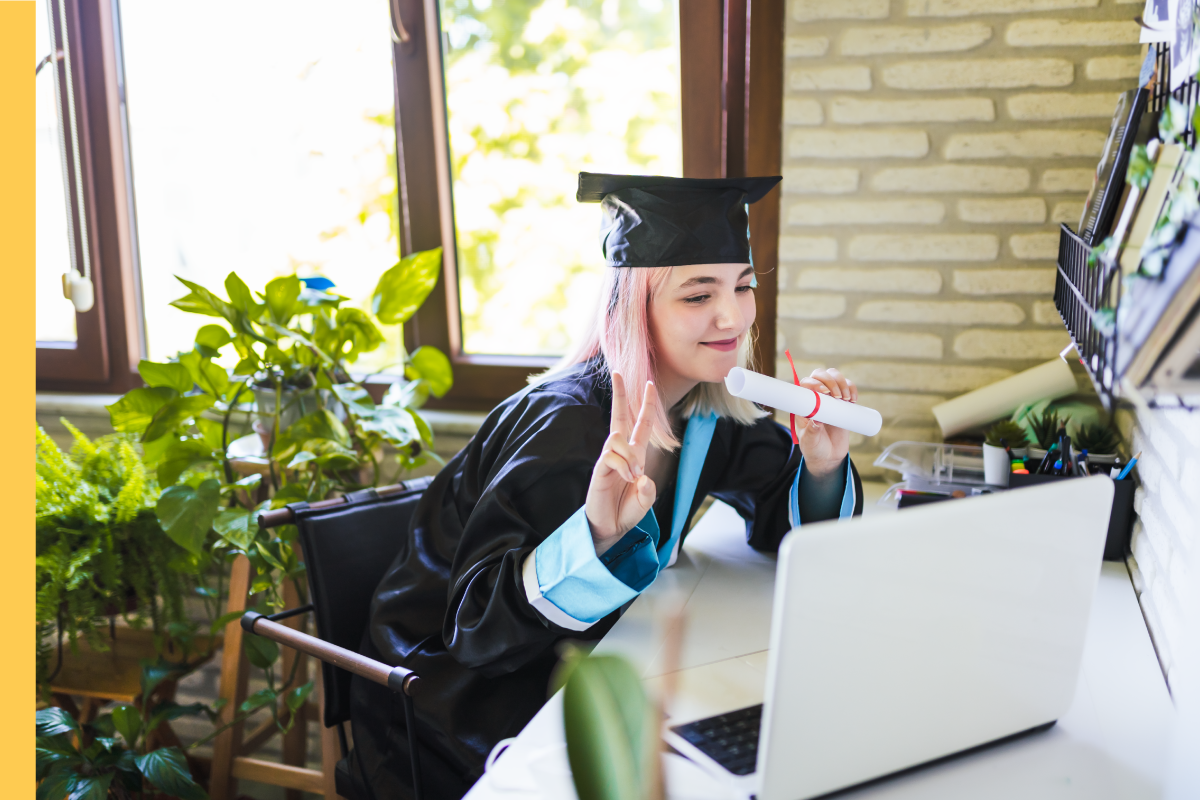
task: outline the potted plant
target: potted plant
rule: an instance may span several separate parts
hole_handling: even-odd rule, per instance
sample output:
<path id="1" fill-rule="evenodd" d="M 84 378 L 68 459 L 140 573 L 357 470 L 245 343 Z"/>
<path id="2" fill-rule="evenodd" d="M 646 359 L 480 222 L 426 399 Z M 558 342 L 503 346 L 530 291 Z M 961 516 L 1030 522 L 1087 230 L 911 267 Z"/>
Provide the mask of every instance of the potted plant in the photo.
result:
<path id="1" fill-rule="evenodd" d="M 209 603 L 212 616 L 216 618 L 220 592 L 204 580 L 213 559 L 203 551 L 190 552 L 164 533 L 155 514 L 159 488 L 144 466 L 130 435 L 121 433 L 90 440 L 66 420 L 61 421 L 76 440 L 69 454 L 65 454 L 39 426 L 36 449 L 36 578 L 37 676 L 43 692 L 61 664 L 64 645 L 72 646 L 82 637 L 94 651 L 107 650 L 107 629 L 118 614 L 134 627 L 152 626 L 159 644 L 174 639 L 186 644 L 190 627 L 184 615 L 184 598 L 197 593 Z M 57 641 L 57 661 L 53 661 L 55 637 Z"/>
<path id="2" fill-rule="evenodd" d="M 162 488 L 155 510 L 165 532 L 193 554 L 199 553 L 211 529 L 228 559 L 244 553 L 255 569 L 251 592 L 264 595 L 269 606 L 282 606 L 281 581 L 298 579 L 303 569 L 293 549 L 294 528 L 260 531 L 255 521 L 259 510 L 299 501 L 312 501 L 396 479 L 403 472 L 434 458 L 432 431 L 416 411 L 430 395 L 442 396 L 453 384 L 449 359 L 432 346 L 400 354 L 406 380 L 377 404 L 363 383 L 351 379 L 351 368 L 361 354 L 373 351 L 386 341 L 379 325 L 399 325 L 410 319 L 435 285 L 441 265 L 441 248 L 409 255 L 381 276 L 365 310 L 350 306 L 329 281 L 283 276 L 254 293 L 235 272 L 225 278 L 225 297 L 191 281 L 180 279 L 189 292 L 171 304 L 185 311 L 215 318 L 198 331 L 193 349 L 162 363 L 142 361 L 138 370 L 147 386 L 129 392 L 108 408 L 114 429 L 136 436 Z M 248 413 L 261 440 L 262 474 L 236 475 L 230 450 Z M 218 362 L 223 358 L 234 366 L 230 372 Z"/>
<path id="3" fill-rule="evenodd" d="M 1117 463 L 1120 440 L 1119 435 L 1112 427 L 1099 423 L 1093 423 L 1079 426 L 1072 441 L 1073 447 L 1079 452 L 1087 451 L 1089 466 L 1093 464 L 1113 465 Z"/>
<path id="4" fill-rule="evenodd" d="M 1025 430 L 1020 424 L 1007 420 L 996 423 L 987 430 L 983 451 L 985 482 L 992 485 L 1008 486 L 1014 456 L 1024 455 L 1026 444 Z"/>

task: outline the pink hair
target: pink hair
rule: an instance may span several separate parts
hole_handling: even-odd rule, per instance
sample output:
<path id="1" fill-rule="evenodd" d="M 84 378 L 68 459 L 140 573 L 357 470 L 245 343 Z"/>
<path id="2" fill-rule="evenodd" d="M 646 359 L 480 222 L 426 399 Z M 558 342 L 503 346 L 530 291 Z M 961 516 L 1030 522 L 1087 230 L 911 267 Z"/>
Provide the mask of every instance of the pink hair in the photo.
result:
<path id="1" fill-rule="evenodd" d="M 631 419 L 635 419 L 640 408 L 646 381 L 656 381 L 656 345 L 651 334 L 649 320 L 650 303 L 670 275 L 672 267 L 638 268 L 608 268 L 604 272 L 596 315 L 580 342 L 549 372 L 534 380 L 540 383 L 565 368 L 603 356 L 607 373 L 620 373 L 624 382 Z M 723 384 L 699 384 L 684 400 L 684 417 L 699 412 L 712 412 L 722 416 L 731 416 L 744 424 L 750 424 L 764 413 L 751 404 L 728 395 Z M 671 452 L 681 444 L 672 430 L 666 408 L 660 395 L 651 424 L 651 445 Z M 739 353 L 739 364 L 748 365 L 752 336 L 747 336 Z"/>

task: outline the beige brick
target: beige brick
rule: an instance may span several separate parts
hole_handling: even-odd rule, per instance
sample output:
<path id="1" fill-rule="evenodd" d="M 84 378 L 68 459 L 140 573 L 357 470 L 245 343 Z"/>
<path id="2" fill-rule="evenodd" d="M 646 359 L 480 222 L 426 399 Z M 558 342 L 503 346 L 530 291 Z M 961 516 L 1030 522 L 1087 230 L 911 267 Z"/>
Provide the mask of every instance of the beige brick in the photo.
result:
<path id="1" fill-rule="evenodd" d="M 788 75 L 788 89 L 795 91 L 869 91 L 872 86 L 870 67 L 858 65 L 846 65 L 848 66 L 808 67 L 792 69 Z"/>
<path id="2" fill-rule="evenodd" d="M 1116 107 L 1118 95 L 1106 92 L 1082 94 L 1073 94 L 1062 92 L 1032 93 L 1012 96 L 1006 101 L 1009 116 L 1018 120 L 1050 120 L 1092 118 L 1111 118 Z"/>
<path id="3" fill-rule="evenodd" d="M 791 0 L 791 18 L 798 22 L 832 19 L 882 19 L 888 16 L 890 0 Z"/>
<path id="4" fill-rule="evenodd" d="M 1035 86 L 1055 87 L 1069 85 L 1074 78 L 1074 68 L 1071 62 L 1056 58 L 1019 58 L 1015 59 L 942 60 L 905 62 L 886 67 L 882 73 L 883 82 L 892 88 L 924 90 L 950 89 L 1019 88 Z"/>
<path id="5" fill-rule="evenodd" d="M 1135 21 L 1087 21 L 1056 19 L 1030 19 L 1011 23 L 1006 30 L 1005 41 L 1009 46 L 1022 47 L 1056 46 L 1060 47 L 1097 46 L 1118 46 L 1138 43 L 1140 27 Z"/>
<path id="6" fill-rule="evenodd" d="M 837 240 L 832 237 L 781 236 L 779 258 L 785 261 L 833 261 L 837 256 Z"/>
<path id="7" fill-rule="evenodd" d="M 1032 310 L 1033 321 L 1039 325 L 1063 325 L 1062 319 L 1053 301 L 1047 300 L 1040 300 L 1034 302 Z"/>
<path id="8" fill-rule="evenodd" d="M 847 167 L 831 168 L 785 167 L 783 171 L 783 192 L 788 193 L 811 194 L 841 194 L 854 192 L 858 189 L 859 170 Z"/>
<path id="9" fill-rule="evenodd" d="M 1090 80 L 1121 80 L 1136 79 L 1139 75 L 1143 58 L 1139 56 L 1103 56 L 1087 60 L 1085 68 L 1085 75 Z"/>
<path id="10" fill-rule="evenodd" d="M 778 316 L 782 318 L 797 319 L 828 319 L 840 317 L 846 312 L 846 297 L 839 295 L 805 294 L 780 294 L 778 298 Z"/>
<path id="11" fill-rule="evenodd" d="M 850 258 L 861 261 L 986 261 L 995 259 L 999 251 L 999 238 L 990 234 L 889 234 L 885 235 L 859 235 L 851 240 L 848 250 Z"/>
<path id="12" fill-rule="evenodd" d="M 1050 295 L 1054 292 L 1056 269 L 1012 268 L 999 268 L 978 270 L 955 270 L 953 278 L 954 289 L 962 294 L 977 295 L 1029 294 Z"/>
<path id="13" fill-rule="evenodd" d="M 870 200 L 827 200 L 795 203 L 788 208 L 787 224 L 798 226 L 858 225 L 884 224 L 936 224 L 942 222 L 945 216 L 945 208 L 942 203 L 932 200 L 902 200 L 892 201 Z"/>
<path id="14" fill-rule="evenodd" d="M 896 331 L 832 328 L 805 326 L 800 333 L 801 346 L 805 352 L 816 355 L 864 355 L 868 356 L 927 359 L 938 359 L 942 357 L 943 345 L 941 337 L 925 333 L 908 333 Z"/>
<path id="15" fill-rule="evenodd" d="M 824 112 L 819 101 L 811 99 L 787 98 L 784 102 L 784 122 L 793 125 L 815 126 L 824 123 Z"/>
<path id="16" fill-rule="evenodd" d="M 944 149 L 944 156 L 948 159 L 1038 158 L 1097 156 L 1103 151 L 1106 134 L 1097 130 L 1031 130 L 1014 132 L 958 134 L 950 136 Z"/>
<path id="17" fill-rule="evenodd" d="M 908 158 L 921 158 L 929 153 L 929 137 L 924 131 L 903 130 L 821 129 L 792 131 L 787 138 L 787 154 L 789 158 L 818 158 L 831 159 L 854 158 L 858 159 L 895 157 Z"/>
<path id="18" fill-rule="evenodd" d="M 1025 313 L 1021 307 L 1009 302 L 888 300 L 864 302 L 857 311 L 857 318 L 865 321 L 961 325 L 989 324 L 1008 325 L 1017 325 L 1025 320 Z"/>
<path id="19" fill-rule="evenodd" d="M 885 122 L 926 122 L 992 121 L 995 117 L 994 102 L 988 98 L 968 98 L 901 100 L 862 100 L 854 98 L 840 97 L 833 100 L 830 105 L 830 117 L 832 121 L 845 124 L 859 124 Z"/>
<path id="20" fill-rule="evenodd" d="M 1051 214 L 1050 221 L 1056 223 L 1060 223 L 1064 222 L 1069 223 L 1074 227 L 1078 226 L 1079 221 L 1082 216 L 1085 204 L 1082 202 L 1073 202 L 1065 201 L 1056 203 Z"/>
<path id="21" fill-rule="evenodd" d="M 913 268 L 865 269 L 840 267 L 806 269 L 799 273 L 797 287 L 803 289 L 819 289 L 858 292 L 887 293 L 936 294 L 942 289 L 942 275 L 937 270 Z"/>
<path id="22" fill-rule="evenodd" d="M 1043 199 L 1035 197 L 1006 199 L 966 199 L 958 201 L 958 217 L 964 221 L 978 223 L 1044 223 L 1046 218 L 1046 206 Z"/>
<path id="23" fill-rule="evenodd" d="M 917 418 L 932 417 L 931 408 L 945 401 L 946 397 L 939 395 L 884 392 L 861 392 L 857 401 L 861 404 L 876 409 L 886 420 L 903 416 Z M 854 376 L 849 376 L 852 381 Z"/>
<path id="24" fill-rule="evenodd" d="M 909 16 L 961 16 L 979 14 L 1008 14 L 1074 8 L 1096 8 L 1099 4 L 1099 0 L 907 0 L 906 11 Z"/>
<path id="25" fill-rule="evenodd" d="M 816 58 L 824 56 L 828 50 L 830 42 L 829 37 L 819 36 L 808 37 L 788 36 L 785 42 L 785 53 L 787 58 Z"/>
<path id="26" fill-rule="evenodd" d="M 993 36 L 992 26 L 982 23 L 966 23 L 932 28 L 893 26 L 854 28 L 847 30 L 841 40 L 840 49 L 842 55 L 863 55 L 905 53 L 931 53 L 965 51 L 985 43 Z"/>
<path id="27" fill-rule="evenodd" d="M 1024 360 L 1052 358 L 1070 343 L 1070 336 L 1065 330 L 1057 331 L 969 330 L 955 337 L 954 350 L 961 357 L 971 359 L 1003 359 Z"/>
<path id="28" fill-rule="evenodd" d="M 1052 233 L 1037 233 L 1013 235 L 1010 239 L 1010 247 L 1015 257 L 1024 260 L 1057 259 L 1060 235 L 1057 231 Z"/>
<path id="29" fill-rule="evenodd" d="M 1031 177 L 1028 169 L 1016 167 L 949 165 L 891 168 L 879 171 L 870 183 L 875 191 L 934 193 L 1014 193 L 1029 189 Z"/>
<path id="30" fill-rule="evenodd" d="M 1087 192 L 1091 189 L 1095 175 L 1095 168 L 1072 168 L 1068 169 L 1047 169 L 1042 175 L 1038 186 L 1043 192 Z"/>
<path id="31" fill-rule="evenodd" d="M 858 384 L 860 389 L 877 390 L 907 390 L 931 392 L 959 393 L 976 389 L 1003 379 L 1013 374 L 1012 370 L 993 367 L 910 364 L 898 364 L 891 362 L 851 362 L 839 364 L 839 369 Z"/>

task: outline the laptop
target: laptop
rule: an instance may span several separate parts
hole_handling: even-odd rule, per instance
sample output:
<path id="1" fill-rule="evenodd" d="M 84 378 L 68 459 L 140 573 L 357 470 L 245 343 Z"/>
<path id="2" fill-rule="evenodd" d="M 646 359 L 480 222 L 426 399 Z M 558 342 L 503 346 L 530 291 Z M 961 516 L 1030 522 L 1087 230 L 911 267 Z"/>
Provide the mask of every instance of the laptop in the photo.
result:
<path id="1" fill-rule="evenodd" d="M 1095 476 L 795 529 L 783 540 L 778 558 L 764 703 L 699 721 L 669 720 L 664 734 L 672 747 L 745 795 L 764 800 L 807 800 L 1018 735 L 1050 727 L 1072 704 L 1091 604 L 1098 580 L 1114 490 L 1111 478 Z"/>

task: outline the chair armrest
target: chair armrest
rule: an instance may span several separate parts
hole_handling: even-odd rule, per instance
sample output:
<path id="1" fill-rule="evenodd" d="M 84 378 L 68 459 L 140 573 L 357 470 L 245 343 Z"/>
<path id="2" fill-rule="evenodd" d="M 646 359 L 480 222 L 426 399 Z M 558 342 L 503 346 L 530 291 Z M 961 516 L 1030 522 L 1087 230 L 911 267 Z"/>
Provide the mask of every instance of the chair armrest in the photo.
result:
<path id="1" fill-rule="evenodd" d="M 319 638 L 296 630 L 273 621 L 258 612 L 250 611 L 241 616 L 241 625 L 244 630 L 292 648 L 377 683 L 387 686 L 395 691 L 412 696 L 419 679 L 414 671 L 398 666 L 394 667 L 331 644 Z"/>

